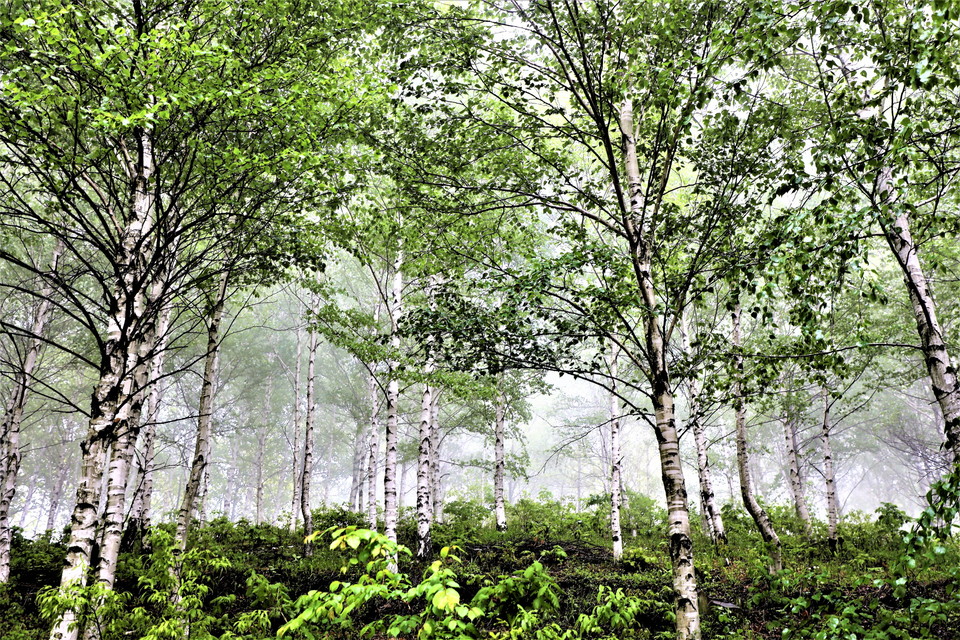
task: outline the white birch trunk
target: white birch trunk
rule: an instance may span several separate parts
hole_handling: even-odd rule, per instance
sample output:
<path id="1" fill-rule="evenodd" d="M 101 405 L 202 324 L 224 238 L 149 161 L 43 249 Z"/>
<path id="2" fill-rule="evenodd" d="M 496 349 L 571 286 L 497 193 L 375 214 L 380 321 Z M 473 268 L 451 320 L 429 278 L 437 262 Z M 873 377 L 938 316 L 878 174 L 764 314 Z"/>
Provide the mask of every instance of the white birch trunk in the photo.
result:
<path id="1" fill-rule="evenodd" d="M 494 494 L 496 527 L 498 531 L 505 531 L 507 527 L 504 494 L 505 460 L 505 443 L 506 401 L 504 397 L 498 394 L 496 401 L 494 433 L 495 440 Z"/>
<path id="2" fill-rule="evenodd" d="M 431 502 L 434 522 L 443 522 L 443 492 L 440 455 L 441 439 L 439 420 L 440 394 L 440 389 L 435 387 L 432 391 L 432 401 L 430 417 L 431 446 L 430 453 L 430 466 Z"/>
<path id="3" fill-rule="evenodd" d="M 377 472 L 379 453 L 379 437 L 380 425 L 379 421 L 380 401 L 377 382 L 372 372 L 368 379 L 368 390 L 371 413 L 370 426 L 368 442 L 367 477 L 367 514 L 368 526 L 373 530 L 377 530 Z"/>
<path id="4" fill-rule="evenodd" d="M 786 453 L 789 475 L 789 482 L 797 516 L 803 524 L 805 534 L 809 539 L 813 533 L 811 516 L 807 507 L 803 480 L 801 472 L 797 438 L 797 427 L 795 419 L 791 412 L 784 420 L 784 431 L 786 446 Z"/>
<path id="5" fill-rule="evenodd" d="M 46 525 L 46 531 L 52 532 L 56 525 L 56 519 L 59 511 L 60 501 L 61 501 L 69 467 L 67 459 L 62 459 L 59 464 L 56 482 L 50 498 L 50 503 Z"/>
<path id="6" fill-rule="evenodd" d="M 736 359 L 736 368 L 737 372 L 732 389 L 735 411 L 737 458 L 741 495 L 746 509 L 753 519 L 764 541 L 769 547 L 772 561 L 771 572 L 775 573 L 782 570 L 782 559 L 781 542 L 766 512 L 762 508 L 756 498 L 749 469 L 749 453 L 746 426 L 745 408 L 742 389 L 743 358 L 739 351 L 741 345 L 740 326 L 740 308 L 738 303 L 732 315 L 733 324 L 732 343 L 737 352 Z"/>
<path id="7" fill-rule="evenodd" d="M 621 508 L 622 504 L 621 485 L 621 466 L 622 460 L 620 438 L 620 409 L 616 391 L 616 382 L 618 374 L 616 346 L 611 345 L 611 350 L 608 356 L 608 364 L 610 375 L 611 392 L 609 399 L 611 480 L 610 485 L 611 500 L 610 505 L 610 520 L 613 558 L 615 562 L 620 562 L 623 555 L 623 544 L 621 524 Z"/>
<path id="8" fill-rule="evenodd" d="M 302 358 L 302 339 L 299 325 L 296 330 L 296 351 L 293 418 L 294 425 L 293 432 L 292 470 L 293 488 L 291 500 L 291 530 L 296 531 L 298 524 L 298 514 L 300 510 L 300 462 L 299 441 L 300 419 L 300 397 Z"/>
<path id="9" fill-rule="evenodd" d="M 644 227 L 650 223 L 644 215 L 643 198 L 644 185 L 640 174 L 635 140 L 632 102 L 628 97 L 622 104 L 620 112 L 620 126 L 625 157 L 624 161 L 630 196 L 629 211 L 624 213 L 624 226 L 630 246 L 632 264 L 646 313 L 644 317 L 645 341 L 655 420 L 655 427 L 668 513 L 668 537 L 675 596 L 677 640 L 699 640 L 701 633 L 698 591 L 694 568 L 694 558 L 686 490 L 682 469 L 678 434 L 676 429 L 674 400 L 670 384 L 666 347 L 660 325 L 661 315 L 652 276 L 652 257 L 650 253 L 650 230 Z M 662 177 L 664 187 L 670 168 L 665 162 Z"/>
<path id="10" fill-rule="evenodd" d="M 830 421 L 830 412 L 831 404 L 829 392 L 824 387 L 823 392 L 824 404 L 821 434 L 821 441 L 824 463 L 824 475 L 827 505 L 828 531 L 828 545 L 833 552 L 837 552 L 838 542 L 837 531 L 839 516 L 839 505 L 837 495 L 835 479 L 835 472 L 832 449 L 830 441 L 831 426 Z"/>
<path id="11" fill-rule="evenodd" d="M 12 528 L 9 517 L 11 505 L 16 493 L 16 485 L 22 458 L 19 441 L 22 422 L 32 380 L 43 346 L 43 341 L 52 311 L 52 288 L 47 284 L 42 284 L 40 292 L 40 300 L 35 310 L 31 331 L 32 337 L 13 381 L 13 388 L 0 425 L 0 506 L 0 583 L 8 583 L 10 576 L 10 556 L 12 540 Z M 50 270 L 55 270 L 63 249 L 62 244 L 58 243 L 54 250 Z"/>
<path id="12" fill-rule="evenodd" d="M 701 371 L 698 366 L 691 374 L 686 383 L 689 400 L 689 414 L 690 428 L 693 433 L 697 455 L 699 485 L 702 510 L 707 528 L 712 541 L 716 545 L 725 544 L 727 540 L 721 513 L 716 503 L 715 493 L 712 484 L 712 477 L 709 460 L 705 431 L 700 412 Z M 686 325 L 686 317 L 680 323 L 682 345 L 685 352 L 690 353 L 689 337 Z"/>
<path id="13" fill-rule="evenodd" d="M 305 421 L 303 448 L 303 458 L 299 483 L 301 491 L 300 498 L 300 510 L 304 528 L 304 535 L 306 536 L 312 533 L 313 523 L 310 502 L 310 491 L 313 468 L 314 425 L 315 417 L 315 368 L 316 354 L 319 342 L 317 333 L 312 331 L 309 336 L 308 355 Z M 308 544 L 306 552 L 310 553 L 311 548 Z"/>
<path id="14" fill-rule="evenodd" d="M 194 454 L 187 483 L 179 510 L 176 533 L 176 543 L 181 550 L 186 549 L 192 524 L 197 514 L 203 511 L 204 482 L 211 453 L 211 432 L 214 401 L 219 365 L 221 339 L 220 331 L 227 294 L 227 290 L 230 274 L 228 270 L 222 275 L 214 302 L 209 312 L 207 331 L 207 340 L 203 379 L 201 387 Z"/>
<path id="15" fill-rule="evenodd" d="M 884 235 L 900 266 L 909 295 L 928 373 L 934 394 L 942 413 L 945 439 L 944 448 L 950 452 L 955 460 L 960 460 L 960 391 L 957 374 L 947 349 L 944 333 L 936 315 L 936 306 L 931 289 L 927 281 L 918 252 L 913 240 L 907 211 L 902 207 L 891 225 L 883 227 Z M 892 183 L 892 169 L 884 168 L 878 180 L 878 192 L 882 200 L 874 203 L 877 208 L 896 207 L 898 198 Z"/>
<path id="16" fill-rule="evenodd" d="M 133 168 L 132 209 L 124 223 L 117 224 L 123 229 L 116 264 L 121 277 L 113 286 L 111 308 L 115 310 L 109 321 L 103 346 L 101 373 L 91 400 L 91 409 L 87 435 L 81 445 L 82 460 L 76 500 L 71 519 L 71 531 L 61 578 L 61 590 L 76 585 L 85 586 L 95 537 L 106 452 L 124 429 L 139 423 L 146 366 L 142 362 L 144 341 L 152 350 L 156 318 L 150 318 L 149 301 L 142 285 L 149 256 L 141 241 L 148 230 L 153 212 L 151 185 L 154 161 L 150 133 L 145 131 L 140 134 L 136 164 Z M 53 623 L 50 640 L 76 640 L 81 632 L 75 611 L 67 610 Z"/>
<path id="17" fill-rule="evenodd" d="M 398 250 L 394 265 L 389 310 L 391 327 L 390 346 L 393 351 L 388 362 L 387 408 L 385 444 L 384 487 L 384 502 L 385 536 L 395 543 L 398 512 L 397 479 L 397 453 L 399 396 L 398 363 L 396 358 L 400 348 L 399 322 L 402 311 L 402 296 L 403 278 L 401 270 L 403 259 L 402 251 Z"/>
<path id="18" fill-rule="evenodd" d="M 417 473 L 417 535 L 418 543 L 416 555 L 420 559 L 427 558 L 430 554 L 432 549 L 430 532 L 433 514 L 431 497 L 430 472 L 432 443 L 431 442 L 431 430 L 432 389 L 428 384 L 424 386 L 421 403 Z M 426 369 L 431 368 L 429 364 Z"/>

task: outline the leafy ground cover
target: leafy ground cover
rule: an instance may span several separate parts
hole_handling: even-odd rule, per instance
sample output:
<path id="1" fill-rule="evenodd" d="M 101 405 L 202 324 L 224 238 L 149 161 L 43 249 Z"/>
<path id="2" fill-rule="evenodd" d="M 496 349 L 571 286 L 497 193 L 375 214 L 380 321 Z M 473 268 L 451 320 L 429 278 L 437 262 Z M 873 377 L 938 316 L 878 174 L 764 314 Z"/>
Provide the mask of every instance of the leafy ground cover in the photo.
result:
<path id="1" fill-rule="evenodd" d="M 50 534 L 34 541 L 16 536 L 12 583 L 0 592 L 0 639 L 23 640 L 47 637 L 48 620 L 68 604 L 90 615 L 89 603 L 96 602 L 102 640 L 187 638 L 354 638 L 627 639 L 670 638 L 673 634 L 673 593 L 662 533 L 664 514 L 648 499 L 629 522 L 625 558 L 615 564 L 603 534 L 602 499 L 585 511 L 542 495 L 513 505 L 509 530 L 499 533 L 480 514 L 490 514 L 485 505 L 462 500 L 448 505 L 445 522 L 435 527 L 435 558 L 418 562 L 410 556 L 415 527 L 408 518 L 400 528 L 399 545 L 363 527 L 362 517 L 339 508 L 317 510 L 312 552 L 308 555 L 301 535 L 279 526 L 215 520 L 197 530 L 187 553 L 175 552 L 170 527 L 157 526 L 143 543 L 129 544 L 122 556 L 115 593 L 104 595 L 94 586 L 62 597 L 48 588 L 57 582 L 63 551 L 61 539 Z M 957 637 L 960 609 L 957 591 L 960 549 L 950 534 L 953 511 L 940 500 L 913 523 L 896 507 L 886 504 L 874 514 L 853 514 L 843 523 L 841 549 L 831 552 L 820 528 L 808 539 L 788 508 L 770 508 L 783 535 L 786 569 L 771 576 L 765 550 L 747 514 L 729 507 L 724 512 L 730 542 L 716 549 L 700 534 L 696 546 L 705 638 L 758 639 L 873 640 Z"/>

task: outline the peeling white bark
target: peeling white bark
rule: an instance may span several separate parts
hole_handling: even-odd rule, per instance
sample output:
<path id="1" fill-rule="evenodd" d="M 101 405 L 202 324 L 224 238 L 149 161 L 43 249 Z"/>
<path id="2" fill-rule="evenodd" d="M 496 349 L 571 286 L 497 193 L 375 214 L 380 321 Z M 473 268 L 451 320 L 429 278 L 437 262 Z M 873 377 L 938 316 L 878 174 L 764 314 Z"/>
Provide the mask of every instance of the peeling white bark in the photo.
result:
<path id="1" fill-rule="evenodd" d="M 315 369 L 316 353 L 319 345 L 318 334 L 312 330 L 309 337 L 306 398 L 306 413 L 303 448 L 303 458 L 300 477 L 300 509 L 303 520 L 304 534 L 308 535 L 312 533 L 313 525 L 312 512 L 310 502 L 311 479 L 313 471 L 314 426 L 316 412 L 315 405 L 315 388 L 316 374 Z M 308 544 L 307 549 L 308 555 L 311 549 Z"/>
<path id="2" fill-rule="evenodd" d="M 394 357 L 400 348 L 399 322 L 402 311 L 402 299 L 403 277 L 402 273 L 403 255 L 398 249 L 394 264 L 389 307 L 390 325 L 390 346 L 394 353 L 388 362 L 387 373 L 388 378 L 387 391 L 384 479 L 384 533 L 389 540 L 396 542 L 396 532 L 398 513 L 397 478 L 397 453 L 399 396 L 398 363 Z"/>
<path id="3" fill-rule="evenodd" d="M 617 382 L 618 372 L 616 347 L 612 345 L 608 356 L 611 390 L 609 398 L 611 483 L 610 524 L 611 528 L 613 560 L 618 563 L 623 557 L 623 545 L 621 523 L 621 511 L 622 501 L 621 486 L 622 482 L 621 471 L 622 457 L 620 439 L 621 422 L 620 417 L 620 409 L 617 393 Z"/>

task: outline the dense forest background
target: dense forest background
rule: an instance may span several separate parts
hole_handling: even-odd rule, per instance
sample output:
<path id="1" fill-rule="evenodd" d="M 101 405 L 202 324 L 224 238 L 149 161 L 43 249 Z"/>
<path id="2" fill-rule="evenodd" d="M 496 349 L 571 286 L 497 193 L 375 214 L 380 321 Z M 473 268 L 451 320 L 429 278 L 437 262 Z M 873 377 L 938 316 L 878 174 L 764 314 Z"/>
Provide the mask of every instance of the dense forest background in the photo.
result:
<path id="1" fill-rule="evenodd" d="M 615 1 L 105 0 L 11 0 L 0 15 L 0 638 L 359 638 L 950 638 L 960 617 L 954 518 L 960 506 L 960 391 L 956 372 L 960 5 L 954 2 Z"/>

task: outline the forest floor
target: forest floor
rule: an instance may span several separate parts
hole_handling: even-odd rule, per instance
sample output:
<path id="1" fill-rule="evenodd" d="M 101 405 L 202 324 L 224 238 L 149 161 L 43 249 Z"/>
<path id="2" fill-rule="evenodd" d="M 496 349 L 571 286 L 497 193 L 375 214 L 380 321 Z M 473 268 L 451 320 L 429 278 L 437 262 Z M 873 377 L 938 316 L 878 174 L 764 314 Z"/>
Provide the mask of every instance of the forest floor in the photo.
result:
<path id="1" fill-rule="evenodd" d="M 434 529 L 435 558 L 415 560 L 400 552 L 398 574 L 383 572 L 394 549 L 384 539 L 361 528 L 360 516 L 340 508 L 317 510 L 317 529 L 336 528 L 317 538 L 309 555 L 301 535 L 283 527 L 216 520 L 197 530 L 185 555 L 171 554 L 170 531 L 160 526 L 146 542 L 129 545 L 121 557 L 114 594 L 100 609 L 101 640 L 185 638 L 257 639 L 277 637 L 278 631 L 291 638 L 518 638 L 538 640 L 669 638 L 674 636 L 672 578 L 663 535 L 662 513 L 651 512 L 629 525 L 623 562 L 614 562 L 603 532 L 604 518 L 588 513 L 576 513 L 548 501 L 529 501 L 513 509 L 514 526 L 500 533 L 464 517 L 467 504 Z M 718 549 L 698 532 L 695 544 L 704 638 L 854 640 L 960 638 L 960 550 L 953 539 L 939 542 L 921 554 L 906 552 L 902 537 L 909 524 L 895 507 L 887 506 L 870 516 L 851 516 L 843 526 L 841 547 L 835 554 L 827 546 L 820 523 L 808 539 L 786 509 L 771 508 L 784 540 L 784 570 L 771 576 L 766 551 L 743 512 L 725 509 L 728 543 Z M 52 534 L 32 541 L 16 536 L 11 584 L 0 588 L 0 640 L 30 640 L 49 637 L 47 617 L 68 604 L 84 612 L 93 595 L 79 591 L 72 600 L 54 597 L 64 549 Z M 414 522 L 403 519 L 398 533 L 401 543 L 413 547 Z"/>

